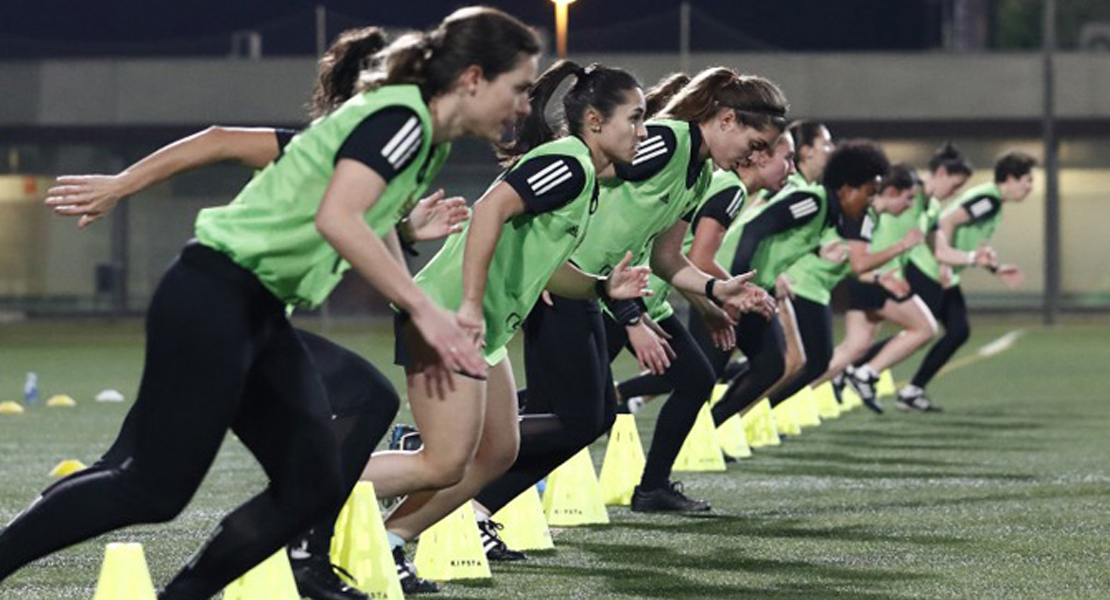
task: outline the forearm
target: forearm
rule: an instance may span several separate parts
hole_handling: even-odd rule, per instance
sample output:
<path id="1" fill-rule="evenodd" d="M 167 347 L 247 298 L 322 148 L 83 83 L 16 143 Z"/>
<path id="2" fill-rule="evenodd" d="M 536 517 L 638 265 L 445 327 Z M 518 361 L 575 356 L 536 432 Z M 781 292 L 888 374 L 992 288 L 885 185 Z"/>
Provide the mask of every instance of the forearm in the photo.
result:
<path id="1" fill-rule="evenodd" d="M 951 238 L 943 231 L 937 231 L 935 235 L 935 240 L 934 255 L 938 262 L 951 266 L 969 266 L 974 265 L 974 252 L 967 252 L 956 249 L 951 246 L 949 242 Z"/>
<path id="2" fill-rule="evenodd" d="M 860 275 L 884 265 L 905 251 L 905 246 L 901 241 L 890 247 L 876 252 L 871 252 L 867 242 L 852 240 L 849 242 L 850 252 L 850 266 L 853 274 Z"/>
<path id="3" fill-rule="evenodd" d="M 679 253 L 666 252 L 661 249 L 657 249 L 652 252 L 651 263 L 652 270 L 660 277 L 685 294 L 699 295 L 704 296 L 706 284 L 715 277 L 699 269 L 684 256 Z"/>
<path id="4" fill-rule="evenodd" d="M 225 160 L 237 160 L 248 166 L 258 168 L 275 159 L 278 154 L 277 142 L 272 129 L 234 129 L 213 126 L 163 147 L 130 166 L 119 174 L 124 195 L 130 195 L 177 174 Z"/>
<path id="5" fill-rule="evenodd" d="M 477 203 L 474 208 L 474 214 L 466 238 L 463 263 L 463 302 L 480 306 L 484 297 L 490 264 L 497 245 L 504 222 L 508 216 L 500 207 L 500 203 L 494 203 L 486 200 Z"/>
<path id="6" fill-rule="evenodd" d="M 399 238 L 398 230 L 395 228 L 384 236 L 383 241 L 389 252 L 394 258 L 404 269 L 406 274 L 411 276 Z"/>
<path id="7" fill-rule="evenodd" d="M 346 215 L 330 213 L 317 215 L 317 226 L 320 233 L 336 250 L 365 280 L 399 308 L 411 314 L 416 314 L 430 304 L 430 298 L 414 283 L 406 268 L 392 254 L 386 242 L 379 238 L 357 214 Z"/>

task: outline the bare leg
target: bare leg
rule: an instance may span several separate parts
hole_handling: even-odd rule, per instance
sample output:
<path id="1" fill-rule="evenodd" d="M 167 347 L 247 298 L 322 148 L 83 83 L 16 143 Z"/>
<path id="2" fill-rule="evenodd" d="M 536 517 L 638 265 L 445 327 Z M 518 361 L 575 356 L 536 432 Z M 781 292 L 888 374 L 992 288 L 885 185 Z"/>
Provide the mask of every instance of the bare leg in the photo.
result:
<path id="1" fill-rule="evenodd" d="M 781 378 L 764 393 L 763 397 L 773 396 L 781 387 L 790 382 L 805 365 L 806 357 L 793 306 L 789 299 L 781 299 L 779 303 L 779 314 L 783 329 L 786 343 L 785 362 L 785 370 Z"/>
<path id="2" fill-rule="evenodd" d="M 878 354 L 866 365 L 876 372 L 880 372 L 904 360 L 930 341 L 937 335 L 938 327 L 934 317 L 922 300 L 916 295 L 903 302 L 898 302 L 888 299 L 878 313 L 879 316 L 901 327 L 902 331 L 888 342 Z"/>
<path id="3" fill-rule="evenodd" d="M 386 522 L 386 529 L 404 539 L 410 540 L 472 498 L 488 484 L 504 473 L 514 462 L 520 444 L 515 384 L 509 360 L 505 359 L 489 370 L 488 398 L 484 422 L 481 427 L 481 437 L 473 461 L 468 464 L 460 481 L 447 488 L 410 495 L 394 512 Z"/>
<path id="4" fill-rule="evenodd" d="M 851 310 L 846 313 L 846 332 L 844 340 L 835 348 L 827 370 L 821 377 L 810 384 L 814 388 L 833 378 L 860 357 L 865 354 L 873 341 L 879 329 L 881 322 L 876 314 L 870 313 L 860 310 Z"/>

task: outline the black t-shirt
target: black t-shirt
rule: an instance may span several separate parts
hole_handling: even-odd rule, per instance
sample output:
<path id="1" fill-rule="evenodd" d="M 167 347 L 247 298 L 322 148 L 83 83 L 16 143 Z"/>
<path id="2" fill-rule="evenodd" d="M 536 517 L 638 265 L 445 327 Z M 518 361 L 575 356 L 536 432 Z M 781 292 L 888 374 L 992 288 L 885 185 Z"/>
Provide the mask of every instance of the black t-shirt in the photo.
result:
<path id="1" fill-rule="evenodd" d="M 418 116 L 411 108 L 399 106 L 391 106 L 378 111 L 364 118 L 348 136 L 336 154 L 335 163 L 344 158 L 355 160 L 364 164 L 388 182 L 413 162 L 423 143 L 421 126 Z"/>
<path id="2" fill-rule="evenodd" d="M 851 219 L 845 214 L 841 213 L 837 226 L 837 232 L 842 239 L 867 242 L 871 241 L 876 221 L 876 217 L 873 211 L 869 207 L 862 217 L 857 219 Z"/>
<path id="3" fill-rule="evenodd" d="M 541 155 L 530 159 L 505 175 L 504 179 L 521 197 L 528 213 L 537 214 L 557 210 L 580 196 L 586 183 L 586 176 L 581 164 L 577 159 L 564 155 Z"/>
<path id="4" fill-rule="evenodd" d="M 731 225 L 743 205 L 744 195 L 741 186 L 730 186 L 719 191 L 706 201 L 696 213 L 690 221 L 695 229 L 702 218 L 709 218 L 717 222 L 726 229 Z"/>

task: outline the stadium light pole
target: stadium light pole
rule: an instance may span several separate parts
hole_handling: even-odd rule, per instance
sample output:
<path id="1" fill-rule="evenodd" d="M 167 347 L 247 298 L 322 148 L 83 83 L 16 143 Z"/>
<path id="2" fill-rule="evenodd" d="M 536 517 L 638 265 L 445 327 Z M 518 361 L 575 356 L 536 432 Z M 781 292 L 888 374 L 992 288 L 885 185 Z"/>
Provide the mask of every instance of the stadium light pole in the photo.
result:
<path id="1" fill-rule="evenodd" d="M 1044 111 L 1042 128 L 1044 152 L 1045 190 L 1045 255 L 1043 319 L 1045 324 L 1051 325 L 1056 322 L 1060 308 L 1061 297 L 1060 216 L 1058 145 L 1055 123 L 1055 80 L 1053 55 L 1056 47 L 1056 0 L 1045 0 L 1043 30 L 1043 60 L 1044 94 L 1043 105 Z"/>
<path id="2" fill-rule="evenodd" d="M 560 58 L 565 58 L 567 53 L 567 35 L 568 13 L 568 6 L 577 0 L 551 0 L 555 4 L 556 16 L 557 53 Z"/>

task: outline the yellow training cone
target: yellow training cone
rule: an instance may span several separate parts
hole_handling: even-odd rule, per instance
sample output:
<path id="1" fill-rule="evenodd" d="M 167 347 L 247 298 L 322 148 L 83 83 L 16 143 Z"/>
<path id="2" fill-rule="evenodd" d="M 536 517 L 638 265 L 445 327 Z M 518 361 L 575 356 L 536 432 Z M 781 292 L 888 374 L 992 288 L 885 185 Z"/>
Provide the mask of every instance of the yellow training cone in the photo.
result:
<path id="1" fill-rule="evenodd" d="M 776 431 L 781 434 L 797 436 L 801 434 L 801 428 L 797 421 L 795 414 L 795 403 L 791 401 L 792 397 L 771 408 L 772 417 L 774 420 Z"/>
<path id="2" fill-rule="evenodd" d="M 750 448 L 740 416 L 735 413 L 717 428 L 717 438 L 721 448 L 722 452 L 733 458 L 746 458 L 752 456 L 751 448 Z"/>
<path id="3" fill-rule="evenodd" d="M 72 397 L 62 394 L 64 395 L 57 395 L 53 396 L 47 400 L 46 405 L 49 407 L 74 407 L 78 404 Z"/>
<path id="4" fill-rule="evenodd" d="M 0 414 L 11 415 L 23 414 L 25 412 L 23 406 L 16 402 L 12 401 L 6 401 L 4 402 L 0 402 Z"/>
<path id="5" fill-rule="evenodd" d="M 809 427 L 821 425 L 821 420 L 813 390 L 809 386 L 805 386 L 795 395 L 796 409 L 796 416 L 798 423 L 801 427 Z"/>
<path id="6" fill-rule="evenodd" d="M 228 585 L 224 590 L 223 600 L 300 600 L 302 596 L 298 592 L 286 551 L 283 548 Z"/>
<path id="7" fill-rule="evenodd" d="M 135 543 L 110 543 L 106 546 L 104 558 L 93 600 L 155 600 L 156 596 L 141 544 Z"/>
<path id="8" fill-rule="evenodd" d="M 781 445 L 781 441 L 772 415 L 769 401 L 765 398 L 757 403 L 745 414 L 741 418 L 749 444 L 753 448 Z"/>
<path id="9" fill-rule="evenodd" d="M 892 373 L 889 368 L 881 372 L 876 391 L 878 397 L 892 396 L 896 394 L 896 389 Z"/>
<path id="10" fill-rule="evenodd" d="M 729 387 L 727 384 L 716 384 L 713 389 L 710 400 L 710 405 L 711 407 L 718 403 L 721 399 L 722 400 Z"/>
<path id="11" fill-rule="evenodd" d="M 337 523 L 332 545 L 332 561 L 347 571 L 354 579 L 354 585 L 374 599 L 402 600 L 403 596 L 373 485 L 367 481 L 358 482 L 341 512 Z"/>
<path id="12" fill-rule="evenodd" d="M 727 470 L 708 403 L 701 406 L 695 422 L 676 458 L 672 470 L 678 472 L 718 472 Z"/>
<path id="13" fill-rule="evenodd" d="M 842 407 L 837 401 L 835 397 L 831 382 L 825 382 L 813 391 L 819 415 L 821 419 L 835 419 L 839 417 L 842 411 Z"/>
<path id="14" fill-rule="evenodd" d="M 635 486 L 639 483 L 645 464 L 645 457 L 633 414 L 617 414 L 615 423 L 610 431 L 607 448 L 599 478 L 599 482 L 604 503 L 609 506 L 629 506 Z"/>
<path id="15" fill-rule="evenodd" d="M 419 576 L 430 580 L 443 581 L 465 579 L 491 579 L 490 568 L 482 545 L 475 515 L 469 502 L 465 502 L 461 507 L 435 524 L 421 535 L 414 561 Z"/>
<path id="16" fill-rule="evenodd" d="M 543 510 L 539 495 L 535 487 L 530 487 L 491 517 L 493 521 L 500 523 L 504 528 L 500 531 L 500 536 L 507 546 L 514 550 L 546 550 L 554 548 L 552 537 Z"/>
<path id="17" fill-rule="evenodd" d="M 83 470 L 87 468 L 87 466 L 79 460 L 73 459 L 68 459 L 60 462 L 50 471 L 50 476 L 55 477 L 64 477 Z"/>
<path id="18" fill-rule="evenodd" d="M 602 497 L 600 488 L 589 453 L 588 448 L 583 448 L 580 452 L 564 463 L 548 476 L 543 499 L 545 513 L 549 526 L 572 526 L 592 524 L 608 524 L 609 518 Z"/>

